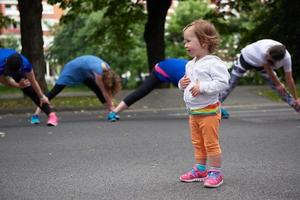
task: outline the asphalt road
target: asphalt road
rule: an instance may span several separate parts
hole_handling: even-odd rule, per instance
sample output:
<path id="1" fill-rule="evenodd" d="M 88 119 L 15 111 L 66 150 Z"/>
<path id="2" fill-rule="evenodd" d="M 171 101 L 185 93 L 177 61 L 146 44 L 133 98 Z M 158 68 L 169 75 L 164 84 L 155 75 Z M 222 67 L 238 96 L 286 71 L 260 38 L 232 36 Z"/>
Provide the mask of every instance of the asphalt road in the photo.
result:
<path id="1" fill-rule="evenodd" d="M 193 164 L 193 151 L 190 141 L 186 114 L 183 109 L 152 109 L 139 111 L 137 110 L 121 113 L 121 121 L 114 123 L 107 122 L 101 114 L 93 111 L 79 112 L 59 112 L 60 122 L 59 127 L 45 127 L 45 117 L 41 125 L 29 125 L 29 114 L 9 114 L 0 116 L 0 174 L 0 200 L 56 200 L 60 199 L 67 200 L 115 200 L 165 200 L 221 199 L 226 200 L 300 200 L 300 188 L 298 184 L 300 177 L 300 115 L 295 112 L 285 105 L 279 106 L 248 106 L 235 107 L 231 109 L 231 118 L 227 120 L 222 120 L 220 134 L 223 151 L 223 169 L 225 176 L 224 183 L 220 188 L 214 189 L 203 188 L 202 183 L 181 183 L 177 178 L 183 173 L 190 169 Z"/>

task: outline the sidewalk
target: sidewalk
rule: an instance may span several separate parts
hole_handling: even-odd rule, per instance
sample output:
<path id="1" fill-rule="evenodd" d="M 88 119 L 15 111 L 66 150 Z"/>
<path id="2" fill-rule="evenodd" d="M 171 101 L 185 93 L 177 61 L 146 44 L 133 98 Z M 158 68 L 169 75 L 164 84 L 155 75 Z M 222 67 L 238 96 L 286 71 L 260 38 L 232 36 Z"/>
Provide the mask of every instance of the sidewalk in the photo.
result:
<path id="1" fill-rule="evenodd" d="M 272 106 L 276 107 L 281 106 L 287 106 L 282 102 L 274 102 L 267 98 L 260 95 L 261 91 L 272 90 L 267 86 L 239 86 L 235 88 L 235 89 L 224 102 L 223 105 L 226 108 L 235 109 L 246 108 L 255 108 L 267 106 Z M 143 110 L 148 109 L 185 109 L 185 104 L 183 100 L 183 95 L 181 91 L 175 88 L 173 89 L 157 89 L 153 91 L 147 96 L 142 99 L 131 106 L 130 109 L 138 110 L 143 109 Z M 115 98 L 119 101 L 122 100 L 130 91 L 124 91 Z"/>
<path id="2" fill-rule="evenodd" d="M 183 95 L 181 91 L 175 87 L 171 89 L 155 89 L 148 95 L 131 106 L 129 110 L 137 110 L 160 109 L 185 109 L 185 104 L 183 100 Z M 235 89 L 226 100 L 223 105 L 224 107 L 231 108 L 246 107 L 253 106 L 278 105 L 282 105 L 283 103 L 274 102 L 264 97 L 259 95 L 261 90 L 270 89 L 266 86 L 239 86 L 235 88 Z M 59 96 L 92 96 L 96 95 L 92 92 L 78 92 L 72 93 L 66 92 L 62 92 Z M 134 90 L 122 90 L 115 98 L 117 102 L 121 102 L 120 101 Z M 0 96 L 0 100 L 8 101 L 12 98 L 23 98 L 21 93 L 19 94 L 15 94 L 3 96 L 3 95 Z M 23 112 L 32 112 L 32 108 L 28 109 L 24 109 Z M 66 109 L 60 108 L 60 112 Z M 78 110 L 84 109 L 79 107 Z M 73 108 L 75 110 L 78 108 Z"/>

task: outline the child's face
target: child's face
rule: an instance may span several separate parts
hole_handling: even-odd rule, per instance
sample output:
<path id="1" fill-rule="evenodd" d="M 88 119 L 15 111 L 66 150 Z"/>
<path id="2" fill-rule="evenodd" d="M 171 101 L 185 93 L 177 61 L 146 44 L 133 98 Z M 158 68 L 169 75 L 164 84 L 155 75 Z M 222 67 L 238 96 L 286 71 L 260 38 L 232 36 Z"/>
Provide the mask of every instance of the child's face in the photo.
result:
<path id="1" fill-rule="evenodd" d="M 201 58 L 207 54 L 207 47 L 206 49 L 204 45 L 201 45 L 194 31 L 194 26 L 190 26 L 185 30 L 183 34 L 184 42 L 184 46 L 186 49 L 189 55 L 193 57 Z"/>

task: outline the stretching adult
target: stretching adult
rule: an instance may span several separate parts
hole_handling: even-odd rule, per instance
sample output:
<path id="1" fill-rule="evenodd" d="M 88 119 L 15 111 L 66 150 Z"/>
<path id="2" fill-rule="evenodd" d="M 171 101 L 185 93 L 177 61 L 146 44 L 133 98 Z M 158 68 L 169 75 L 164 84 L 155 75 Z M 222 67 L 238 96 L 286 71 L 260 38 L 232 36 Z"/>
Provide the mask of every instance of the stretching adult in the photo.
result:
<path id="1" fill-rule="evenodd" d="M 49 105 L 49 101 L 47 97 L 43 93 L 35 77 L 33 70 L 32 65 L 27 58 L 16 51 L 12 49 L 8 49 L 0 48 L 0 82 L 5 85 L 11 87 L 18 88 L 22 90 L 24 94 L 31 98 L 31 99 L 48 117 L 47 126 L 57 126 L 58 122 L 58 118 Z"/>
<path id="2" fill-rule="evenodd" d="M 98 57 L 91 55 L 83 55 L 72 60 L 65 65 L 56 83 L 52 89 L 46 95 L 50 101 L 57 96 L 66 86 L 69 86 L 83 84 L 85 85 L 95 93 L 101 103 L 105 105 L 108 111 L 113 111 L 114 107 L 112 99 L 121 89 L 121 80 L 119 76 L 115 73 L 105 61 Z M 38 115 L 40 111 L 37 109 L 35 113 L 31 118 L 31 123 L 34 124 L 41 123 Z"/>
<path id="3" fill-rule="evenodd" d="M 113 122 L 119 119 L 118 113 L 119 113 L 126 109 L 139 100 L 147 95 L 161 83 L 171 83 L 178 87 L 178 81 L 184 76 L 185 72 L 185 66 L 188 60 L 182 59 L 170 58 L 160 62 L 155 65 L 153 70 L 143 83 L 133 92 L 126 97 L 120 102 L 116 108 L 111 111 L 107 116 L 108 120 Z"/>
<path id="4" fill-rule="evenodd" d="M 241 77 L 249 70 L 253 69 L 259 72 L 273 90 L 277 92 L 282 99 L 284 101 L 293 108 L 299 113 L 300 111 L 300 100 L 297 94 L 296 88 L 292 74 L 291 56 L 284 45 L 274 40 L 268 39 L 264 39 L 253 43 L 247 46 L 241 50 L 241 53 L 234 64 L 231 73 L 231 77 L 229 83 L 229 88 L 225 92 L 221 93 L 220 97 L 220 101 L 223 102 L 233 90 L 236 86 Z M 285 81 L 288 87 L 288 91 L 285 86 L 279 79 L 275 71 L 283 66 Z M 222 108 L 222 118 L 229 118 L 229 112 L 224 108 Z"/>

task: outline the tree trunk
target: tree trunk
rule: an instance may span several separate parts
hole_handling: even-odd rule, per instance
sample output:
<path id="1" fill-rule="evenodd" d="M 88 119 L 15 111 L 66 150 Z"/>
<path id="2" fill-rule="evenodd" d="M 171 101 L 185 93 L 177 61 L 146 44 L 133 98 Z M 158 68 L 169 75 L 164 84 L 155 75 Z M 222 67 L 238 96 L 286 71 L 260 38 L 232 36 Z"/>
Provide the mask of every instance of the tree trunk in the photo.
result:
<path id="1" fill-rule="evenodd" d="M 43 42 L 43 35 L 41 22 L 43 6 L 42 8 L 42 0 L 18 0 L 19 11 L 20 13 L 21 36 L 22 54 L 27 57 L 32 64 L 35 75 L 38 82 L 44 92 L 48 91 L 45 79 L 46 64 L 44 59 Z"/>
<path id="2" fill-rule="evenodd" d="M 164 39 L 165 27 L 165 23 L 167 12 L 171 5 L 172 1 L 173 0 L 147 0 L 147 9 L 148 15 L 147 22 L 145 26 L 144 37 L 146 44 L 148 60 L 148 63 L 149 71 L 151 71 L 155 64 L 160 61 L 164 59 L 165 59 L 165 44 Z"/>

